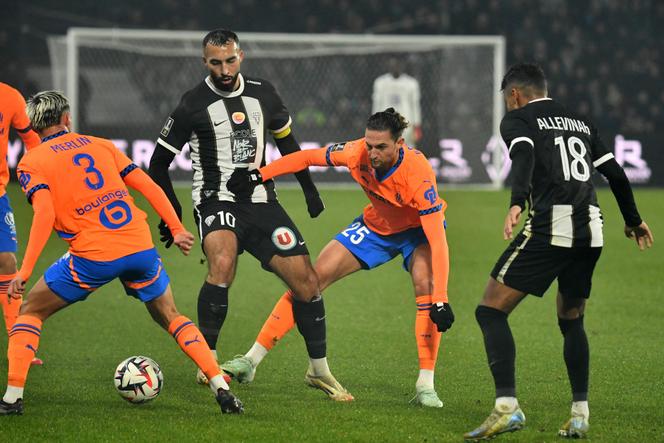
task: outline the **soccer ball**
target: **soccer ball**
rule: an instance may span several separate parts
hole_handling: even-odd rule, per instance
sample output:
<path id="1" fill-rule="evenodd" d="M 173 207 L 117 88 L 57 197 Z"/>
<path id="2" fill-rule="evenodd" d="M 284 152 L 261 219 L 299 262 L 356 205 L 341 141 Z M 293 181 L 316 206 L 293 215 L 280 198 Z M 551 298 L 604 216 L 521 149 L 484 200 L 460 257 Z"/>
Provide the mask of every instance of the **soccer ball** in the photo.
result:
<path id="1" fill-rule="evenodd" d="M 153 360 L 147 357 L 141 356 L 132 356 L 121 362 L 115 371 L 114 382 L 116 388 L 119 394 L 126 400 L 132 403 L 143 403 L 156 398 L 159 394 L 163 386 L 163 374 L 158 364 Z"/>

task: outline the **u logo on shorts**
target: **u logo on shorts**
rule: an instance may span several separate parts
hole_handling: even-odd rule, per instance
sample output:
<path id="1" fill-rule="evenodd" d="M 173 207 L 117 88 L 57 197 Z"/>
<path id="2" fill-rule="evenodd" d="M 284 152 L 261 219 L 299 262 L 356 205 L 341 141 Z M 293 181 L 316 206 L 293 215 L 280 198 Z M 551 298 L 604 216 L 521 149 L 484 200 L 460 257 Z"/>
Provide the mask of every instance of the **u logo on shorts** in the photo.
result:
<path id="1" fill-rule="evenodd" d="M 296 237 L 294 233 L 291 229 L 282 226 L 275 229 L 273 232 L 271 237 L 272 241 L 277 248 L 281 250 L 287 250 L 291 249 L 295 246 L 297 241 Z"/>

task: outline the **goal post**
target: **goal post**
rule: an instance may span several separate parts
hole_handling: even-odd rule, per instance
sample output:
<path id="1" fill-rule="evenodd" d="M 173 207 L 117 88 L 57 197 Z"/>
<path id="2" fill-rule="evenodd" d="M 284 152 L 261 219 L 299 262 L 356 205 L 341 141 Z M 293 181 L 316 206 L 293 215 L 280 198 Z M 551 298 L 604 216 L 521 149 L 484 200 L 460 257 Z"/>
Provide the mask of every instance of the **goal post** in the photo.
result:
<path id="1" fill-rule="evenodd" d="M 277 88 L 293 119 L 294 134 L 304 149 L 361 137 L 372 108 L 372 81 L 388 70 L 388 62 L 395 58 L 404 72 L 418 80 L 421 92 L 422 140 L 415 146 L 427 155 L 442 184 L 456 183 L 500 187 L 510 164 L 498 130 L 504 107 L 499 87 L 505 68 L 505 39 L 501 36 L 444 36 L 248 33 L 238 32 L 241 48 L 247 54 L 241 69 L 245 75 L 268 79 Z M 182 94 L 208 75 L 202 62 L 202 41 L 205 31 L 181 31 L 86 28 L 71 28 L 65 37 L 51 37 L 49 41 L 54 85 L 69 97 L 76 130 L 110 138 L 131 156 L 143 161 L 168 115 L 178 103 Z M 349 175 L 321 169 L 315 171 L 317 181 L 350 181 Z M 183 158 L 171 173 L 177 178 L 187 178 L 187 159 Z M 267 159 L 278 157 L 278 152 L 270 145 Z"/>

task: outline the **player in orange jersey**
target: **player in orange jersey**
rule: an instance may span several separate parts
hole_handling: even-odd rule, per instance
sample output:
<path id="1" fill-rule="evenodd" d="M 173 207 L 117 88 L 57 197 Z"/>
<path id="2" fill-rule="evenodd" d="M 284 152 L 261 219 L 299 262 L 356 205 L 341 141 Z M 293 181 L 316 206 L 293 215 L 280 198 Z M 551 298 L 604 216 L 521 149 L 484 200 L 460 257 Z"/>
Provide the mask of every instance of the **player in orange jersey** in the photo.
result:
<path id="1" fill-rule="evenodd" d="M 36 133 L 31 130 L 30 122 L 25 112 L 26 103 L 19 91 L 4 83 L 0 82 L 0 304 L 2 308 L 8 334 L 16 319 L 21 305 L 21 298 L 12 301 L 6 296 L 9 283 L 14 277 L 16 273 L 16 260 L 15 253 L 17 249 L 16 231 L 13 213 L 6 191 L 6 186 L 9 180 L 9 172 L 7 162 L 8 144 L 10 127 L 14 128 L 22 139 L 27 149 L 31 149 L 39 144 L 40 140 Z M 42 364 L 41 360 L 35 358 L 32 364 Z"/>
<path id="2" fill-rule="evenodd" d="M 411 274 L 417 306 L 415 328 L 420 368 L 414 401 L 424 406 L 443 407 L 434 388 L 434 371 L 441 334 L 452 326 L 454 318 L 447 296 L 449 257 L 444 225 L 444 211 L 447 205 L 438 195 L 435 176 L 425 156 L 416 150 L 404 145 L 402 134 L 408 124 L 400 114 L 391 109 L 376 113 L 368 119 L 364 138 L 323 148 L 294 153 L 254 171 L 236 170 L 228 183 L 228 188 L 235 193 L 249 192 L 256 184 L 280 175 L 296 172 L 310 166 L 346 166 L 352 177 L 364 190 L 370 201 L 363 213 L 324 247 L 317 259 L 315 269 L 322 289 L 360 269 L 372 269 L 401 254 L 404 268 Z M 263 327 L 256 342 L 247 354 L 223 364 L 221 368 L 242 382 L 253 381 L 256 367 L 267 353 L 294 325 L 291 304 L 292 297 L 288 291 L 281 298 Z"/>
<path id="3" fill-rule="evenodd" d="M 195 238 L 184 228 L 164 193 L 146 174 L 108 140 L 69 132 L 71 120 L 67 97 L 56 91 L 45 91 L 35 95 L 28 102 L 27 111 L 33 126 L 41 138 L 42 143 L 27 153 L 18 165 L 19 182 L 34 210 L 34 216 L 27 248 L 20 271 L 10 284 L 9 296 L 19 298 L 53 229 L 69 244 L 69 251 L 51 266 L 32 288 L 9 335 L 8 358 L 8 388 L 0 403 L 0 415 L 23 414 L 23 392 L 31 360 L 37 351 L 43 322 L 53 314 L 71 304 L 85 299 L 93 291 L 116 278 L 121 280 L 127 294 L 143 301 L 154 320 L 173 335 L 180 347 L 205 373 L 223 413 L 239 413 L 243 410 L 241 402 L 234 397 L 195 324 L 177 311 L 166 272 L 153 245 L 145 213 L 136 207 L 127 186 L 143 194 L 157 212 L 169 225 L 175 243 L 185 255 L 189 254 Z"/>

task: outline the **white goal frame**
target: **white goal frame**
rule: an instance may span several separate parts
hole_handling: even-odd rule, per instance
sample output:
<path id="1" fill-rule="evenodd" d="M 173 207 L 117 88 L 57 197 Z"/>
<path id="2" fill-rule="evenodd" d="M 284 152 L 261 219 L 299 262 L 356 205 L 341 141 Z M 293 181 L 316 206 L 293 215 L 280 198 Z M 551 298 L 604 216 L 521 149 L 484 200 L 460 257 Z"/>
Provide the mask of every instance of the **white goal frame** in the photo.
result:
<path id="1" fill-rule="evenodd" d="M 408 48 L 413 48 L 413 43 L 417 43 L 415 51 L 428 45 L 437 46 L 493 46 L 493 81 L 494 87 L 492 133 L 496 136 L 500 135 L 500 122 L 504 113 L 504 106 L 500 86 L 505 70 L 505 37 L 495 35 L 465 36 L 443 35 L 382 35 L 360 34 L 304 34 L 239 32 L 243 41 L 251 42 L 320 43 L 329 46 L 331 42 L 345 45 L 343 50 L 353 54 L 352 44 L 365 45 L 360 51 L 366 52 L 366 44 L 390 45 L 389 49 L 383 49 L 384 52 Z M 85 45 L 87 38 L 95 37 L 95 47 L 100 47 L 99 42 L 100 38 L 110 42 L 128 38 L 158 40 L 201 41 L 206 31 L 143 30 L 115 28 L 92 28 L 74 27 L 69 29 L 65 38 L 66 50 L 65 91 L 70 101 L 72 115 L 78 115 L 79 103 L 79 67 L 78 48 Z M 502 160 L 499 155 L 493 157 L 494 166 L 500 168 Z M 503 183 L 501 178 L 495 178 L 492 187 L 501 188 Z M 252 58 L 261 56 L 261 51 L 252 51 Z M 191 51 L 200 52 L 198 43 Z"/>

